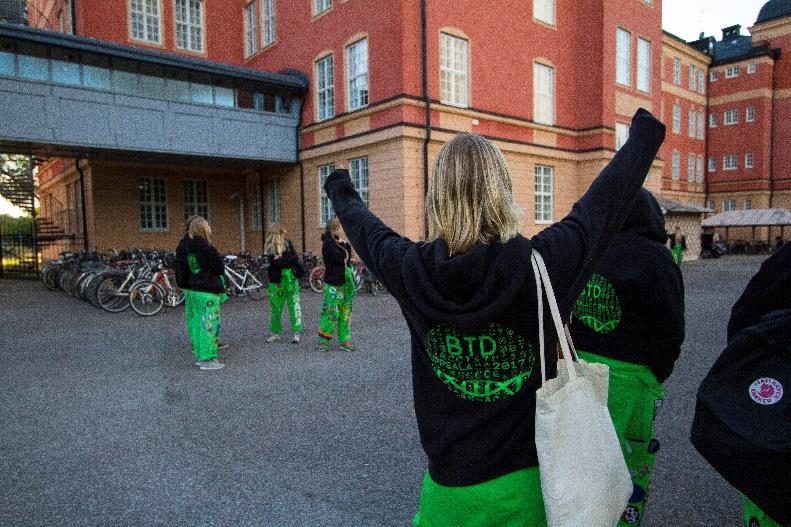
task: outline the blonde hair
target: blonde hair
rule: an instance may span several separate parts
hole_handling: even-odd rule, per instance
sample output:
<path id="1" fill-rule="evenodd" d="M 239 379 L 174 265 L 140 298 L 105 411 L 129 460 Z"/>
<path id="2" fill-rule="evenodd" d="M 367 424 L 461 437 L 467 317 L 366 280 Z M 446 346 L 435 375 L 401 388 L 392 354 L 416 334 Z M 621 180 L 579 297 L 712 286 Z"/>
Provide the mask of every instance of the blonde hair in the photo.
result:
<path id="1" fill-rule="evenodd" d="M 341 228 L 341 226 L 340 222 L 337 217 L 334 217 L 326 223 L 326 231 L 327 233 L 331 233 L 339 231 Z"/>
<path id="2" fill-rule="evenodd" d="M 190 238 L 200 237 L 210 242 L 210 230 L 208 221 L 201 216 L 193 216 L 187 221 L 188 229 L 188 234 Z"/>
<path id="3" fill-rule="evenodd" d="M 286 229 L 277 224 L 271 224 L 267 230 L 264 250 L 265 254 L 269 254 L 280 255 L 284 253 L 286 248 Z"/>
<path id="4" fill-rule="evenodd" d="M 442 148 L 434 164 L 432 181 L 426 199 L 426 214 L 429 226 L 429 241 L 442 239 L 446 242 L 450 256 L 465 253 L 479 241 L 485 244 L 504 243 L 517 235 L 522 210 L 513 196 L 510 172 L 503 154 L 492 142 L 476 134 L 463 133 L 456 136 Z"/>

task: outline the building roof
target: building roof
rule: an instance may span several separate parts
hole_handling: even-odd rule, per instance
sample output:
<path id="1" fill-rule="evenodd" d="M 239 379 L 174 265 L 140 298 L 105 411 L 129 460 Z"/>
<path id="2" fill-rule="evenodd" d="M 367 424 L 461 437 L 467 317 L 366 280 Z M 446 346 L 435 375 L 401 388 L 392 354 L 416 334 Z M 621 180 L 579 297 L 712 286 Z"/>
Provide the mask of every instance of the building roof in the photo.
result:
<path id="1" fill-rule="evenodd" d="M 272 73 L 254 69 L 240 67 L 184 56 L 178 54 L 146 49 L 95 39 L 28 27 L 21 25 L 0 22 L 0 38 L 76 51 L 153 64 L 173 68 L 232 78 L 299 93 L 306 93 L 308 85 L 307 78 L 295 71 Z"/>
<path id="2" fill-rule="evenodd" d="M 671 213 L 684 213 L 697 214 L 714 212 L 710 209 L 692 204 L 682 202 L 675 200 L 665 198 L 655 194 L 654 195 L 664 214 Z"/>
<path id="3" fill-rule="evenodd" d="M 759 13 L 756 24 L 760 24 L 772 20 L 791 15 L 791 0 L 770 0 L 764 4 Z"/>
<path id="4" fill-rule="evenodd" d="M 741 227 L 764 226 L 774 226 L 791 225 L 791 210 L 776 208 L 774 209 L 736 210 L 723 212 L 706 218 L 702 223 L 702 227 Z"/>

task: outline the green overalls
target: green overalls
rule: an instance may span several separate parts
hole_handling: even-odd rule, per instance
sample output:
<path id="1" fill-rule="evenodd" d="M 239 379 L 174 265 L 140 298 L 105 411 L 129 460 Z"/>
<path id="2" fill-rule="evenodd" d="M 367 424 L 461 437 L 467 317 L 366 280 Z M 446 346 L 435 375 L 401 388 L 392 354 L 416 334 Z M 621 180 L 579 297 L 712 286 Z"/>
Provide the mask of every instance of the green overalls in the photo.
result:
<path id="1" fill-rule="evenodd" d="M 677 243 L 673 245 L 672 253 L 673 259 L 675 263 L 679 266 L 681 266 L 683 259 L 683 249 L 681 244 Z"/>
<path id="2" fill-rule="evenodd" d="M 303 328 L 300 301 L 300 284 L 298 280 L 291 269 L 283 269 L 281 272 L 281 280 L 279 284 L 270 282 L 267 287 L 271 307 L 270 328 L 270 332 L 274 334 L 278 334 L 282 331 L 281 317 L 283 309 L 285 303 L 287 303 L 292 330 L 294 334 L 301 333 Z"/>
<path id="3" fill-rule="evenodd" d="M 356 293 L 353 270 L 351 266 L 345 266 L 345 279 L 343 287 L 324 283 L 324 298 L 318 332 L 318 339 L 319 345 L 327 345 L 332 339 L 337 326 L 338 339 L 341 344 L 351 342 L 351 330 L 350 326 L 353 307 L 353 300 Z"/>
<path id="4" fill-rule="evenodd" d="M 221 304 L 228 299 L 227 294 L 221 294 L 185 289 L 185 317 L 187 330 L 192 346 L 197 361 L 209 361 L 218 357 L 218 335 L 221 324 Z M 200 273 L 201 269 L 196 257 L 190 254 L 187 259 L 191 275 L 196 275 Z"/>

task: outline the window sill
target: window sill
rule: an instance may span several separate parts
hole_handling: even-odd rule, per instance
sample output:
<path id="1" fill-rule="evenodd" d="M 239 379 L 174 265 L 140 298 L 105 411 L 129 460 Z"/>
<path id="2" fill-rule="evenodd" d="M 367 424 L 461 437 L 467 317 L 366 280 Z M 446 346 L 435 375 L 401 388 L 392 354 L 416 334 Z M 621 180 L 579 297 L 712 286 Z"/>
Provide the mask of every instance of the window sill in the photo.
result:
<path id="1" fill-rule="evenodd" d="M 555 222 L 551 220 L 535 220 L 534 224 L 539 225 L 551 225 Z"/>
<path id="2" fill-rule="evenodd" d="M 175 52 L 197 57 L 206 58 L 208 54 L 205 50 L 201 51 L 190 50 L 185 48 L 175 47 L 174 50 Z"/>
<path id="3" fill-rule="evenodd" d="M 533 17 L 533 22 L 542 27 L 552 30 L 556 31 L 558 30 L 557 23 L 550 23 Z"/>
<path id="4" fill-rule="evenodd" d="M 312 15 L 311 22 L 314 22 L 318 20 L 326 15 L 332 11 L 333 11 L 334 5 L 329 8 L 319 13 L 313 13 Z"/>
<path id="5" fill-rule="evenodd" d="M 152 41 L 140 39 L 130 36 L 129 39 L 129 43 L 136 45 L 140 45 L 157 48 L 163 49 L 166 47 L 162 41 Z"/>

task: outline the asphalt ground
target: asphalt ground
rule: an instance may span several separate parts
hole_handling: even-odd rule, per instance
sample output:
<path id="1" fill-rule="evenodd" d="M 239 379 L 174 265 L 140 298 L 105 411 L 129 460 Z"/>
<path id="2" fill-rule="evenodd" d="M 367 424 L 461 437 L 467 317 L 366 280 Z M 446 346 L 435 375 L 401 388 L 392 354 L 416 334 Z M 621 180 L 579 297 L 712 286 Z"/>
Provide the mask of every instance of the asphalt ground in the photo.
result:
<path id="1" fill-rule="evenodd" d="M 388 296 L 358 295 L 352 327 L 358 352 L 314 352 L 312 334 L 317 325 L 321 296 L 311 292 L 302 294 L 306 331 L 302 343 L 263 344 L 268 303 L 234 299 L 223 307 L 222 339 L 230 344 L 222 356 L 228 367 L 218 372 L 198 372 L 186 340 L 182 309 L 168 310 L 150 319 L 132 313 L 110 314 L 34 282 L 0 281 L 0 526 L 204 526 L 407 526 L 416 508 L 425 459 L 419 443 L 412 404 L 409 333 L 396 303 Z M 656 423 L 661 443 L 645 526 L 739 526 L 741 508 L 739 495 L 707 465 L 688 442 L 696 389 L 724 345 L 729 309 L 763 259 L 759 257 L 730 258 L 684 264 L 687 299 L 687 340 L 673 376 L 666 382 L 666 400 Z"/>

